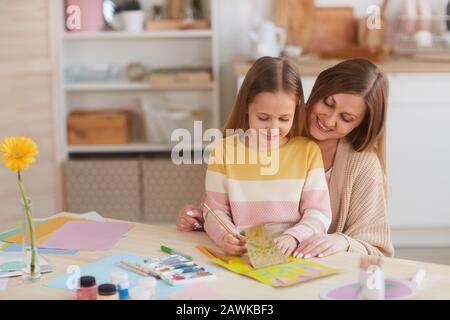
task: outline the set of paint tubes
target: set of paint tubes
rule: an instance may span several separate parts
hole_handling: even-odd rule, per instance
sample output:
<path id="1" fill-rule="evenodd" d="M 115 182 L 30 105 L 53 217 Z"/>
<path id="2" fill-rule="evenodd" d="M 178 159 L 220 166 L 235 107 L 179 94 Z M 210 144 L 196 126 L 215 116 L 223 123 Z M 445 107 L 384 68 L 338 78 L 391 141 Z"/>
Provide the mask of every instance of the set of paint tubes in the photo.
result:
<path id="1" fill-rule="evenodd" d="M 183 256 L 177 254 L 173 254 L 165 257 L 152 259 L 147 263 L 145 265 L 152 274 L 156 275 L 171 285 L 175 286 L 195 282 L 212 280 L 216 278 L 216 276 L 205 268 L 195 263 Z"/>

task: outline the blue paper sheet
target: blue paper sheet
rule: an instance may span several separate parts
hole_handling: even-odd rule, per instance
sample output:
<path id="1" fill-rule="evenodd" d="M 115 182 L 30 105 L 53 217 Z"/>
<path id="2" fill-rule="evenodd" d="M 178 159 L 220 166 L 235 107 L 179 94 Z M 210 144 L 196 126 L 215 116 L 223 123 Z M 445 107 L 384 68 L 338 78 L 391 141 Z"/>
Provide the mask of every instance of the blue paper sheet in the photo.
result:
<path id="1" fill-rule="evenodd" d="M 137 263 L 141 263 L 148 257 L 124 253 L 117 253 L 99 260 L 94 263 L 80 266 L 81 272 L 81 276 L 86 275 L 95 276 L 97 284 L 111 283 L 111 273 L 117 271 L 124 271 L 128 273 L 130 283 L 130 287 L 138 285 L 139 279 L 143 277 L 136 273 L 124 269 L 117 265 L 122 260 Z M 179 290 L 185 286 L 181 286 L 175 287 L 168 284 L 161 280 L 158 280 L 157 283 L 155 299 L 167 299 Z M 52 288 L 67 289 L 67 279 L 73 274 L 66 274 L 50 280 L 44 285 Z M 208 265 L 207 269 L 212 272 L 215 267 L 211 267 Z"/>
<path id="2" fill-rule="evenodd" d="M 38 248 L 39 255 L 40 254 L 59 254 L 72 255 L 77 253 L 79 251 L 75 250 L 57 249 Z M 22 246 L 21 244 L 13 243 L 5 243 L 5 247 L 4 249 L 0 249 L 0 251 L 9 252 L 18 252 L 22 251 Z"/>

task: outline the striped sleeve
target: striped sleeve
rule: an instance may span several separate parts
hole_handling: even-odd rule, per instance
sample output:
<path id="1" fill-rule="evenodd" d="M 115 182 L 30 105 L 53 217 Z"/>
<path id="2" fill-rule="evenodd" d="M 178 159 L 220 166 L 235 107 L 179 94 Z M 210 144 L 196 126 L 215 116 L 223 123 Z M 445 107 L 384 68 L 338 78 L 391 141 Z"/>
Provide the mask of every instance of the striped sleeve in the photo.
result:
<path id="1" fill-rule="evenodd" d="M 330 198 L 320 150 L 316 144 L 311 144 L 311 151 L 308 157 L 308 170 L 301 196 L 300 205 L 300 212 L 301 218 L 299 223 L 284 232 L 291 235 L 297 239 L 300 243 L 314 234 L 322 233 L 326 233 L 331 223 L 331 211 Z"/>
<path id="2" fill-rule="evenodd" d="M 228 180 L 226 175 L 224 158 L 225 160 L 224 152 L 222 145 L 218 144 L 212 149 L 208 164 L 205 181 L 205 187 L 206 193 L 205 202 L 232 230 L 236 228 L 233 223 L 228 192 Z M 207 209 L 203 207 L 204 223 L 204 229 L 210 237 L 216 244 L 220 244 L 227 231 Z"/>

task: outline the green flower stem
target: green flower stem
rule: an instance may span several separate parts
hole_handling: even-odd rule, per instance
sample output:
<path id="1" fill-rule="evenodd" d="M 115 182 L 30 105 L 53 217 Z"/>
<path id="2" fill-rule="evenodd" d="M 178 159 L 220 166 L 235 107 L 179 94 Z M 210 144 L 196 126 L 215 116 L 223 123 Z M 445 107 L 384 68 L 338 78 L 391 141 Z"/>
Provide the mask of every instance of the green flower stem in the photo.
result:
<path id="1" fill-rule="evenodd" d="M 18 182 L 21 195 L 25 206 L 25 210 L 27 219 L 27 227 L 30 233 L 31 249 L 31 275 L 33 276 L 36 270 L 36 248 L 35 237 L 32 218 L 28 198 L 26 195 L 25 189 L 22 180 L 20 171 L 18 171 Z M 24 242 L 27 239 L 23 239 Z"/>

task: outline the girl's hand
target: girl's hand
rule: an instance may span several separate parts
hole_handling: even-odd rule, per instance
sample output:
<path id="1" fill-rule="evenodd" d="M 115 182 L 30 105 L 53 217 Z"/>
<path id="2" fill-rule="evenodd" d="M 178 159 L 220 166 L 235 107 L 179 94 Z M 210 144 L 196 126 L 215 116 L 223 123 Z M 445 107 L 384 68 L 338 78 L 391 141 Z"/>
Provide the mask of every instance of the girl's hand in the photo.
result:
<path id="1" fill-rule="evenodd" d="M 178 217 L 176 223 L 178 230 L 183 231 L 191 231 L 201 229 L 204 223 L 203 214 L 201 210 L 192 205 L 185 205 L 178 213 Z"/>
<path id="2" fill-rule="evenodd" d="M 278 247 L 283 254 L 283 255 L 287 257 L 291 255 L 298 245 L 298 243 L 297 239 L 290 235 L 282 235 L 274 239 L 275 242 Z"/>
<path id="3" fill-rule="evenodd" d="M 344 252 L 349 250 L 349 244 L 346 238 L 342 235 L 334 233 L 335 234 L 318 234 L 311 237 L 302 242 L 295 251 L 293 255 L 297 258 L 304 258 L 306 259 L 318 256 L 319 258 L 331 255 L 340 252 Z"/>
<path id="4" fill-rule="evenodd" d="M 241 235 L 232 235 L 228 233 L 224 237 L 222 242 L 220 246 L 224 251 L 227 255 L 239 255 L 243 254 L 247 252 L 246 245 L 247 242 L 245 237 Z"/>

